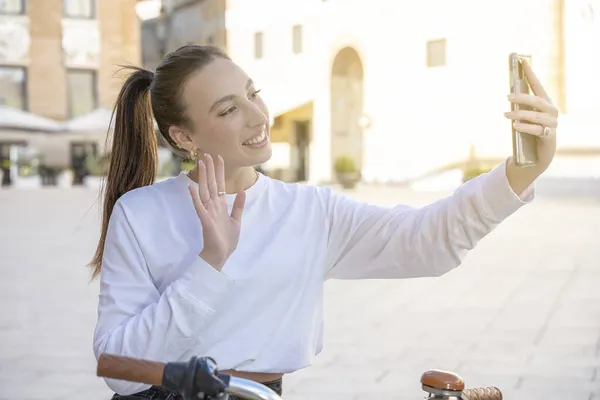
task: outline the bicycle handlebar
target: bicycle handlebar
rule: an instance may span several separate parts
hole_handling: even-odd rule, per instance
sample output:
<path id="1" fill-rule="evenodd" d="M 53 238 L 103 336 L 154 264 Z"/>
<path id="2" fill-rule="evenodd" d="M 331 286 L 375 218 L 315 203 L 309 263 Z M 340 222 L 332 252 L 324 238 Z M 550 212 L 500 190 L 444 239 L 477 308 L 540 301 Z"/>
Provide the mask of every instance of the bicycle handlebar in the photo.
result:
<path id="1" fill-rule="evenodd" d="M 97 376 L 164 387 L 168 390 L 180 393 L 185 400 L 198 399 L 215 399 L 224 393 L 230 394 L 250 400 L 282 400 L 280 396 L 266 386 L 250 380 L 219 373 L 216 362 L 211 357 L 193 357 L 187 362 L 176 362 L 164 363 L 108 354 L 103 354 L 98 358 Z M 464 382 L 461 377 L 451 372 L 439 370 L 429 370 L 421 376 L 422 389 L 440 400 L 454 398 L 465 400 L 502 400 L 503 396 L 500 390 L 494 386 L 488 387 L 464 389 Z"/>
<path id="2" fill-rule="evenodd" d="M 103 354 L 98 358 L 97 376 L 102 377 L 160 386 L 183 395 L 184 399 L 217 399 L 223 392 L 251 400 L 282 400 L 280 396 L 266 386 L 253 381 L 224 374 L 218 373 L 216 361 L 208 357 L 193 357 L 187 362 L 176 362 L 164 363 L 108 354 Z"/>
<path id="3" fill-rule="evenodd" d="M 463 400 L 502 400 L 503 396 L 500 390 L 496 387 L 490 386 L 491 387 L 475 388 L 467 389 L 463 390 L 462 395 Z"/>

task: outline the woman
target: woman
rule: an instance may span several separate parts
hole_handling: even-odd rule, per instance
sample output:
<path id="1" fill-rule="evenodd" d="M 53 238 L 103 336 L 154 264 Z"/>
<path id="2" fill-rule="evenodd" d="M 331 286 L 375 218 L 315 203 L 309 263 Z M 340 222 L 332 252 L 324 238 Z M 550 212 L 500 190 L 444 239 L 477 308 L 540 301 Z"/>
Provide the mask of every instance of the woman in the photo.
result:
<path id="1" fill-rule="evenodd" d="M 389 209 L 353 201 L 326 188 L 283 183 L 266 177 L 252 168 L 271 158 L 268 111 L 251 79 L 221 51 L 213 47 L 185 46 L 168 55 L 154 73 L 136 68 L 119 93 L 110 168 L 107 179 L 101 237 L 92 266 L 101 283 L 94 350 L 97 357 L 103 352 L 161 361 L 186 360 L 195 355 L 212 356 L 227 373 L 263 382 L 281 394 L 282 375 L 309 366 L 313 356 L 320 352 L 323 339 L 323 283 L 326 279 L 395 278 L 439 276 L 458 266 L 465 255 L 479 240 L 534 197 L 532 183 L 549 165 L 555 153 L 557 114 L 532 71 L 526 66 L 527 76 L 537 96 L 521 95 L 509 100 L 539 109 L 506 114 L 508 118 L 529 121 L 518 125 L 520 130 L 542 137 L 538 144 L 539 166 L 520 170 L 509 159 L 489 173 L 469 181 L 449 197 L 418 210 L 402 205 Z M 175 151 L 198 160 L 192 171 L 156 184 L 157 144 L 153 129 L 153 115 L 164 140 Z M 176 395 L 152 386 L 106 379 L 117 399 L 177 399 Z"/>

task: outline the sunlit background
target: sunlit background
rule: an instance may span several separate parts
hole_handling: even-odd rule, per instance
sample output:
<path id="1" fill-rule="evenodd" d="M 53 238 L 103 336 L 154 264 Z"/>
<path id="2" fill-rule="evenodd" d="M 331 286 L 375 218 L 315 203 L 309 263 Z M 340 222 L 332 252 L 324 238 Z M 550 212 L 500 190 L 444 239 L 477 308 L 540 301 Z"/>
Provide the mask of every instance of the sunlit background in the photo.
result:
<path id="1" fill-rule="evenodd" d="M 97 282 L 88 284 L 89 270 L 84 267 L 91 259 L 99 232 L 96 203 L 99 185 L 110 156 L 110 142 L 105 143 L 113 106 L 124 78 L 117 65 L 132 64 L 154 69 L 166 53 L 186 44 L 209 44 L 223 48 L 255 81 L 271 111 L 273 158 L 260 168 L 267 174 L 280 180 L 332 186 L 357 198 L 389 206 L 401 203 L 423 205 L 450 193 L 463 182 L 492 168 L 512 153 L 510 123 L 502 114 L 509 109 L 508 54 L 515 52 L 532 55 L 532 66 L 560 111 L 557 158 L 538 183 L 540 198 L 501 226 L 472 253 L 462 267 L 442 278 L 387 282 L 328 282 L 326 348 L 312 367 L 285 378 L 286 399 L 415 399 L 422 394 L 418 376 L 427 368 L 446 368 L 462 373 L 468 385 L 496 385 L 505 389 L 506 399 L 570 398 L 583 400 L 600 399 L 600 207 L 600 0 L 0 0 L 0 367 L 0 400 L 67 399 L 110 399 L 108 388 L 95 375 L 91 341 L 96 316 Z M 166 179 L 191 166 L 162 148 L 159 179 Z"/>
<path id="2" fill-rule="evenodd" d="M 111 109 L 123 77 L 115 74 L 117 64 L 140 64 L 154 69 L 165 53 L 185 44 L 211 44 L 223 48 L 257 81 L 272 113 L 274 157 L 263 169 L 272 176 L 288 181 L 330 182 L 336 179 L 336 167 L 360 171 L 363 182 L 401 182 L 423 187 L 429 185 L 455 186 L 467 169 L 487 169 L 511 152 L 510 125 L 501 114 L 508 109 L 508 54 L 513 51 L 532 55 L 534 68 L 561 112 L 558 158 L 547 176 L 600 176 L 600 128 L 596 117 L 600 111 L 600 31 L 598 1 L 568 0 L 447 1 L 323 0 L 208 0 L 204 1 L 160 0 L 1 0 L 0 11 L 0 153 L 4 185 L 96 185 L 94 177 L 102 174 L 111 149 L 103 147 Z M 179 172 L 180 161 L 163 152 L 160 175 L 167 176 Z"/>

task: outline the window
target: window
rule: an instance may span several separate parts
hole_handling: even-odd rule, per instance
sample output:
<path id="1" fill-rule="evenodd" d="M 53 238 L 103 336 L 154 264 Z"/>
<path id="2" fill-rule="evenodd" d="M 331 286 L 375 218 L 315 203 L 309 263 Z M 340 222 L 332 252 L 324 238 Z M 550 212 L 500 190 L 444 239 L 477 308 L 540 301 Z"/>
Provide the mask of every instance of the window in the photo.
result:
<path id="1" fill-rule="evenodd" d="M 300 25 L 295 25 L 293 28 L 293 53 L 298 54 L 302 52 L 302 26 Z"/>
<path id="2" fill-rule="evenodd" d="M 26 70 L 22 67 L 16 67 L 0 66 L 0 105 L 11 107 L 23 110 L 27 110 L 26 79 Z"/>
<path id="3" fill-rule="evenodd" d="M 67 75 L 68 117 L 72 118 L 89 113 L 96 109 L 97 103 L 96 72 L 89 70 L 68 70 Z"/>
<path id="4" fill-rule="evenodd" d="M 86 18 L 90 19 L 95 17 L 95 8 L 96 4 L 95 0 L 64 0 L 63 6 L 64 8 L 64 16 L 71 18 Z"/>
<path id="5" fill-rule="evenodd" d="M 0 14 L 25 14 L 25 0 L 0 0 Z"/>
<path id="6" fill-rule="evenodd" d="M 446 65 L 446 39 L 441 39 L 437 40 L 427 41 L 427 67 L 437 67 Z"/>
<path id="7" fill-rule="evenodd" d="M 254 34 L 254 55 L 256 59 L 259 59 L 263 57 L 263 32 L 259 32 Z"/>

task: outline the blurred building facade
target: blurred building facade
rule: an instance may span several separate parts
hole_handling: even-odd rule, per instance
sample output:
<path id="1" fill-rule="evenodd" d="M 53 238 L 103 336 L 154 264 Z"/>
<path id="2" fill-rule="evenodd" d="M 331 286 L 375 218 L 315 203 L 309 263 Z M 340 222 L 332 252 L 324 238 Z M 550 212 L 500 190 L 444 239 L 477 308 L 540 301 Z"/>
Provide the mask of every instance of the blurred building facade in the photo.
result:
<path id="1" fill-rule="evenodd" d="M 0 104 L 11 106 L 49 118 L 60 120 L 70 119 L 93 111 L 99 107 L 112 108 L 121 83 L 114 75 L 119 64 L 140 64 L 140 31 L 134 0 L 5 0 L 0 3 L 0 33 L 4 43 L 0 50 Z"/>
<path id="2" fill-rule="evenodd" d="M 164 0 L 162 17 L 144 23 L 142 39 L 144 64 L 152 69 L 165 52 L 187 43 L 215 44 L 223 48 L 258 84 L 273 116 L 274 158 L 267 166 L 285 180 L 329 181 L 335 177 L 334 165 L 339 156 L 351 156 L 366 181 L 405 181 L 465 163 L 472 158 L 497 162 L 511 153 L 510 122 L 502 116 L 508 108 L 508 55 L 512 52 L 531 54 L 535 71 L 562 112 L 559 146 L 561 152 L 597 158 L 600 147 L 599 127 L 592 117 L 600 112 L 600 100 L 592 94 L 600 92 L 600 81 L 594 71 L 600 70 L 600 5 L 598 0 L 460 1 L 428 0 L 409 2 L 378 0 Z"/>
<path id="3" fill-rule="evenodd" d="M 136 13 L 137 0 L 2 0 L 0 4 L 0 106 L 13 108 L 58 121 L 65 121 L 86 116 L 100 109 L 112 109 L 122 81 L 116 74 L 119 65 L 126 64 L 138 65 L 141 61 L 139 20 Z M 96 148 L 97 139 L 87 141 L 82 137 L 71 150 L 83 158 L 86 152 Z M 8 157 L 14 144 L 5 140 L 1 146 L 3 158 Z"/>
<path id="4" fill-rule="evenodd" d="M 162 0 L 162 10 L 160 16 L 143 22 L 142 27 L 142 59 L 145 67 L 155 69 L 158 63 L 167 52 L 187 44 L 210 44 L 226 49 L 227 34 L 225 20 L 227 0 L 219 0 L 193 1 L 187 0 Z"/>

